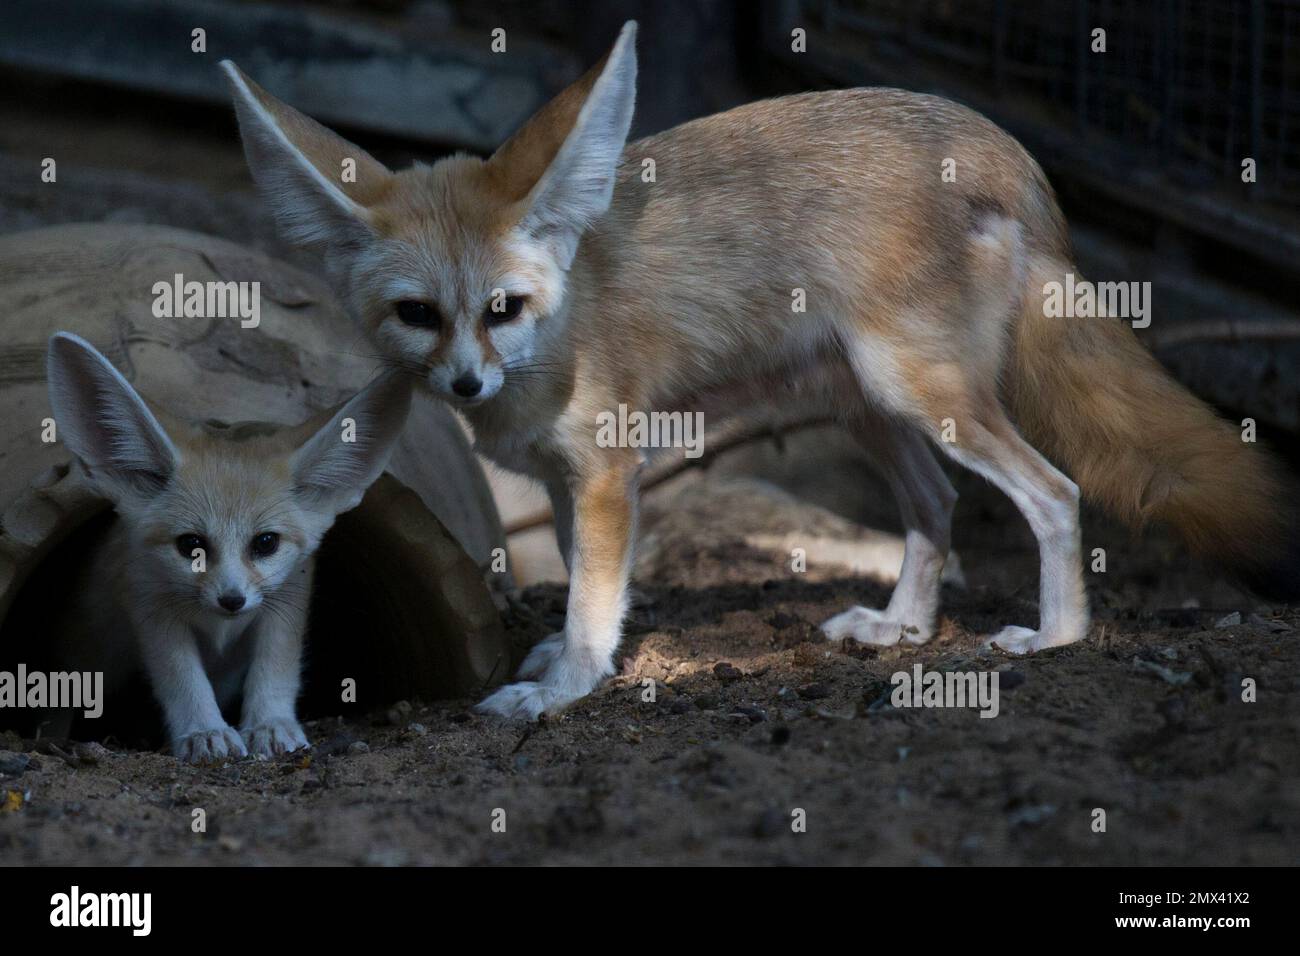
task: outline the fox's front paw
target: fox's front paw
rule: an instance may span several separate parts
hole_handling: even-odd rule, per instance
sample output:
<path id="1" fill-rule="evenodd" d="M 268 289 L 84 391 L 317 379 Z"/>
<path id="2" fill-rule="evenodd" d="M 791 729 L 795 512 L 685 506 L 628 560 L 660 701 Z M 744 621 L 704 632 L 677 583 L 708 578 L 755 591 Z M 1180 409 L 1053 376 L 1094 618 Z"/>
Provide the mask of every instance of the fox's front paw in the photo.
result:
<path id="1" fill-rule="evenodd" d="M 548 671 L 562 653 L 565 645 L 565 634 L 561 632 L 552 635 L 542 640 L 532 648 L 517 671 L 517 676 L 521 678 L 535 678 Z"/>
<path id="2" fill-rule="evenodd" d="M 535 720 L 543 713 L 554 713 L 587 695 L 614 671 L 610 658 L 574 654 L 564 634 L 557 634 L 536 645 L 520 669 L 519 676 L 535 676 L 536 680 L 526 680 L 501 687 L 477 706 L 478 712 L 494 714 L 514 719 Z"/>
<path id="3" fill-rule="evenodd" d="M 1053 634 L 1017 626 L 1006 626 L 985 642 L 985 646 L 992 646 L 1012 654 L 1023 655 L 1054 647 L 1063 646 L 1082 639 L 1083 634 L 1071 635 Z"/>
<path id="4" fill-rule="evenodd" d="M 516 720 L 535 720 L 543 714 L 552 714 L 563 709 L 576 700 L 586 696 L 589 689 L 581 691 L 574 689 L 565 690 L 536 681 L 526 680 L 499 688 L 473 709 L 482 714 L 496 714 Z"/>
<path id="5" fill-rule="evenodd" d="M 541 680 L 525 680 L 499 688 L 475 708 L 483 714 L 497 714 L 519 721 L 534 721 L 543 714 L 554 714 L 590 693 L 601 680 L 601 675 L 593 674 L 581 679 L 555 680 L 555 671 L 563 668 L 563 657 L 558 663 L 553 663 Z"/>
<path id="6" fill-rule="evenodd" d="M 269 720 L 255 725 L 242 727 L 241 732 L 250 754 L 271 757 L 310 747 L 301 725 L 293 718 Z"/>
<path id="7" fill-rule="evenodd" d="M 923 632 L 918 628 L 887 617 L 885 612 L 859 606 L 832 617 L 819 627 L 829 640 L 841 640 L 847 637 L 860 643 L 881 646 L 893 646 L 905 637 L 911 644 L 924 644 L 931 635 Z"/>
<path id="8" fill-rule="evenodd" d="M 173 741 L 172 748 L 174 755 L 182 761 L 194 764 L 217 763 L 246 756 L 247 752 L 243 741 L 234 728 L 225 726 L 200 731 L 183 736 Z"/>

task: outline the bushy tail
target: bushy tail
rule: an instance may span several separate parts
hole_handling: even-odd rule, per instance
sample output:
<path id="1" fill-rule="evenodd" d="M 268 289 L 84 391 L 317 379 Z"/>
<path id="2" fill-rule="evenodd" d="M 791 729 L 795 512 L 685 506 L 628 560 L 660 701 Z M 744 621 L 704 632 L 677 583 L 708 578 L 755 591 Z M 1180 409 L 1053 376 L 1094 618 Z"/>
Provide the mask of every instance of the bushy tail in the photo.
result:
<path id="1" fill-rule="evenodd" d="M 1138 340 L 1125 320 L 1113 318 L 1057 318 L 1044 315 L 1044 283 L 1062 281 L 1070 268 L 1054 259 L 1031 261 L 1023 310 L 1014 330 L 1013 368 L 1007 382 L 1011 405 L 1018 424 L 1032 444 L 1065 467 L 1085 495 L 1122 520 L 1138 528 L 1156 519 L 1173 525 L 1192 549 L 1226 565 L 1245 584 L 1267 599 L 1285 601 L 1300 599 L 1300 533 L 1295 490 L 1279 463 L 1256 445 L 1243 441 L 1240 428 L 1225 421 L 1171 378 Z"/>

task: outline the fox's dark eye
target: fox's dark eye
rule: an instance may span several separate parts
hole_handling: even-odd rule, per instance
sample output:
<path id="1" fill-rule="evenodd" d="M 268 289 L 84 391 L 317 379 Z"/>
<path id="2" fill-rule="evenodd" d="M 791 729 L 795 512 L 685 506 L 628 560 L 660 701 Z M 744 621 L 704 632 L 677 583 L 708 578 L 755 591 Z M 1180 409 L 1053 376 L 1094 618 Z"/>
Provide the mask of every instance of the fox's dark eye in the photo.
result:
<path id="1" fill-rule="evenodd" d="M 200 549 L 206 553 L 208 549 L 206 542 L 202 537 L 196 534 L 190 533 L 180 535 L 175 542 L 178 552 L 184 557 L 188 559 L 194 557 L 194 551 Z"/>
<path id="2" fill-rule="evenodd" d="M 440 324 L 440 318 L 436 308 L 426 303 L 412 300 L 406 300 L 397 303 L 396 312 L 400 320 L 405 324 L 417 327 L 436 329 Z"/>
<path id="3" fill-rule="evenodd" d="M 274 532 L 263 532 L 254 537 L 249 548 L 255 557 L 266 557 L 273 554 L 278 550 L 280 535 Z"/>
<path id="4" fill-rule="evenodd" d="M 484 319 L 487 325 L 501 324 L 512 320 L 520 315 L 526 301 L 526 296 L 506 296 L 502 299 L 495 296 L 484 312 Z"/>

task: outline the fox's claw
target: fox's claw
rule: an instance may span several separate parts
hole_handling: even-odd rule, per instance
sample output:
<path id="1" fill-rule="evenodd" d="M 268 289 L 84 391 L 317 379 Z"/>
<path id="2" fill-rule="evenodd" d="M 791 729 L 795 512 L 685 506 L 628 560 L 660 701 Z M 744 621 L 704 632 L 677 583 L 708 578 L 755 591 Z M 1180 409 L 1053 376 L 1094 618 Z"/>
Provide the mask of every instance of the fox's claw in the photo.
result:
<path id="1" fill-rule="evenodd" d="M 247 750 L 239 734 L 232 727 L 227 726 L 195 732 L 179 738 L 173 742 L 172 748 L 175 756 L 184 762 L 196 764 L 217 763 L 230 759 L 237 759 L 247 755 Z"/>
<path id="2" fill-rule="evenodd" d="M 241 728 L 241 733 L 247 744 L 248 752 L 254 755 L 275 756 L 310 747 L 303 730 L 298 722 L 292 719 L 268 720 L 255 726 Z"/>

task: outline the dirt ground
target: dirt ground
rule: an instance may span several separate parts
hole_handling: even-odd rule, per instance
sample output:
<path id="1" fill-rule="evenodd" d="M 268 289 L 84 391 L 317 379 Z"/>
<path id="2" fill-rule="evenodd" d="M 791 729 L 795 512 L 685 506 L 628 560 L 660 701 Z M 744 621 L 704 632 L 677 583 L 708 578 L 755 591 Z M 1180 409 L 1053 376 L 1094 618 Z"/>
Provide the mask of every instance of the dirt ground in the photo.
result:
<path id="1" fill-rule="evenodd" d="M 1027 531 L 1001 498 L 975 481 L 962 481 L 956 536 L 969 587 L 946 587 L 942 632 L 924 648 L 848 648 L 822 641 L 814 625 L 855 603 L 883 605 L 889 588 L 810 563 L 807 573 L 791 573 L 788 553 L 753 547 L 718 503 L 732 493 L 723 474 L 661 496 L 647 507 L 646 532 L 655 555 L 643 569 L 620 676 L 563 715 L 531 727 L 473 714 L 473 699 L 398 705 L 359 718 L 310 721 L 311 755 L 193 769 L 160 753 L 65 745 L 0 738 L 0 861 L 11 864 L 986 864 L 1295 864 L 1300 831 L 1300 723 L 1297 719 L 1300 614 L 1261 607 L 1195 565 L 1160 533 L 1136 540 L 1089 515 L 1084 544 L 1107 547 L 1108 571 L 1089 576 L 1095 623 L 1088 641 L 1022 660 L 981 647 L 980 635 L 1008 623 L 1035 623 L 1036 557 Z M 1000 713 L 992 720 L 965 709 L 893 709 L 889 677 L 918 663 L 932 669 L 1000 671 Z M 545 584 L 528 590 L 508 619 L 520 651 L 561 626 L 565 590 Z M 1241 701 L 1244 677 L 1255 679 L 1258 702 Z M 195 809 L 206 811 L 206 833 L 192 832 Z M 1092 831 L 1096 807 L 1106 811 L 1105 833 Z M 656 702 L 643 701 L 645 679 L 655 680 Z"/>

